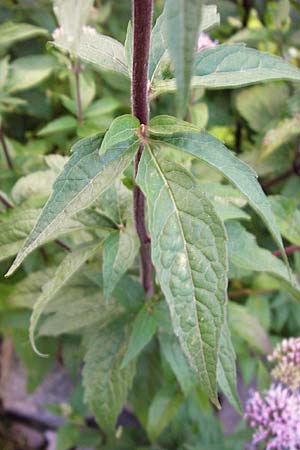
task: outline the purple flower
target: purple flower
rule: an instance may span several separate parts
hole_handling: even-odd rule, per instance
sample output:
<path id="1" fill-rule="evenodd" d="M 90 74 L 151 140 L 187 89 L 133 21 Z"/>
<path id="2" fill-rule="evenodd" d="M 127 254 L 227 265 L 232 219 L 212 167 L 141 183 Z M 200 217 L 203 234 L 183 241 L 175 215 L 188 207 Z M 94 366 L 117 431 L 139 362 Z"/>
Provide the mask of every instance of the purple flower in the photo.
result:
<path id="1" fill-rule="evenodd" d="M 209 35 L 207 33 L 201 32 L 198 39 L 196 51 L 199 52 L 207 48 L 213 48 L 217 46 L 218 42 L 211 39 Z"/>
<path id="2" fill-rule="evenodd" d="M 272 385 L 268 391 L 263 395 L 256 391 L 252 393 L 246 404 L 245 414 L 245 418 L 248 422 L 250 427 L 256 430 L 253 435 L 253 445 L 263 442 L 266 446 L 266 450 L 300 450 L 300 394 L 280 385 Z"/>
<path id="3" fill-rule="evenodd" d="M 274 352 L 267 359 L 275 365 L 272 371 L 271 375 L 282 383 L 288 386 L 293 390 L 300 388 L 300 338 L 291 338 L 287 339 L 284 339 L 281 343 L 276 346 Z"/>

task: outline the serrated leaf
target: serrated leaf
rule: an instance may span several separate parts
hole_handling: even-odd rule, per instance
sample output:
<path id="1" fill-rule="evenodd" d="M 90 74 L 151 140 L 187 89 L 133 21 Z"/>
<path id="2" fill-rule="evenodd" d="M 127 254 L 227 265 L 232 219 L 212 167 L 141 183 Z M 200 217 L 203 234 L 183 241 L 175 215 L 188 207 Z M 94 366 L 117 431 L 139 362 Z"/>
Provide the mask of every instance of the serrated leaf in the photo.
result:
<path id="1" fill-rule="evenodd" d="M 98 33 L 95 29 L 91 29 L 87 28 L 83 29 L 75 46 L 67 39 L 66 35 L 62 34 L 55 38 L 54 44 L 61 49 L 69 52 L 73 55 L 93 65 L 101 70 L 112 71 L 117 72 L 126 76 L 129 77 L 129 73 L 127 65 L 124 46 L 116 40 L 108 36 Z"/>
<path id="2" fill-rule="evenodd" d="M 218 363 L 218 383 L 221 389 L 226 396 L 231 405 L 242 415 L 242 412 L 240 400 L 237 391 L 236 363 L 236 357 L 234 349 L 231 340 L 230 332 L 227 324 L 225 324 L 223 328 L 221 336 L 220 349 Z"/>
<path id="3" fill-rule="evenodd" d="M 147 199 L 149 215 L 149 226 L 152 243 L 152 258 L 160 284 L 169 306 L 174 330 L 191 365 L 195 368 L 211 399 L 218 405 L 216 380 L 217 358 L 221 329 L 223 324 L 227 282 L 226 275 L 227 266 L 226 247 L 226 237 L 223 226 L 209 201 L 186 170 L 181 167 L 163 160 L 155 148 L 144 150 L 139 169 L 137 180 Z"/>
<path id="4" fill-rule="evenodd" d="M 220 172 L 239 189 L 241 193 L 245 195 L 253 209 L 257 212 L 271 233 L 279 248 L 283 251 L 283 245 L 280 233 L 276 224 L 269 202 L 257 180 L 257 176 L 253 169 L 239 159 L 223 145 L 223 143 L 208 133 L 202 132 L 176 132 L 176 120 L 174 117 L 174 130 L 173 134 L 159 135 L 150 133 L 150 139 L 160 146 L 167 146 L 181 150 L 213 167 Z M 148 129 L 151 130 L 151 121 Z"/>
<path id="5" fill-rule="evenodd" d="M 183 401 L 183 397 L 181 393 L 176 391 L 173 386 L 165 386 L 158 391 L 155 396 L 150 406 L 148 415 L 147 432 L 151 441 L 155 441 L 170 422 L 174 417 Z"/>
<path id="6" fill-rule="evenodd" d="M 109 326 L 97 332 L 92 338 L 89 343 L 87 353 L 84 359 L 85 363 L 83 371 L 83 382 L 85 393 L 85 400 L 95 417 L 99 425 L 104 431 L 112 433 L 121 409 L 125 402 L 135 374 L 135 361 L 133 361 L 124 368 L 121 369 L 121 365 L 127 346 L 128 333 L 126 331 L 123 323 L 114 323 Z"/>
<path id="7" fill-rule="evenodd" d="M 122 367 L 125 367 L 131 361 L 138 356 L 143 349 L 150 341 L 156 332 L 157 328 L 157 323 L 155 318 L 152 313 L 150 305 L 144 305 L 135 318 L 133 325 L 132 331 L 130 337 L 127 350 L 122 363 Z"/>
<path id="8" fill-rule="evenodd" d="M 30 341 L 35 352 L 41 356 L 44 356 L 36 348 L 34 336 L 36 326 L 41 315 L 50 301 L 69 280 L 73 275 L 100 247 L 103 243 L 93 242 L 81 246 L 67 256 L 58 267 L 50 281 L 45 286 L 42 293 L 38 298 L 34 306 L 30 321 L 30 330 L 29 328 Z"/>
<path id="9" fill-rule="evenodd" d="M 35 55 L 31 56 L 25 56 L 14 60 L 10 67 L 10 72 L 8 81 L 7 86 L 7 90 L 12 93 L 31 88 L 35 86 L 43 81 L 48 78 L 51 73 L 55 67 L 55 60 L 52 56 L 48 55 Z"/>
<path id="10" fill-rule="evenodd" d="M 240 223 L 231 221 L 226 224 L 229 240 L 229 260 L 235 265 L 249 271 L 265 272 L 271 275 L 280 281 L 280 285 L 284 287 L 292 297 L 299 301 L 300 299 L 300 287 L 294 275 L 290 275 L 285 265 L 279 258 L 274 256 L 267 250 L 258 246 L 254 236 L 245 230 Z"/>
<path id="11" fill-rule="evenodd" d="M 239 336 L 243 338 L 252 348 L 262 353 L 268 354 L 272 351 L 272 347 L 268 336 L 256 318 L 250 314 L 246 307 L 229 301 L 228 308 L 228 317 L 229 327 L 231 331 L 235 333 Z"/>
<path id="12" fill-rule="evenodd" d="M 138 128 L 140 124 L 139 120 L 131 115 L 127 114 L 115 119 L 112 123 L 105 135 L 100 148 L 99 154 L 102 155 L 111 148 L 124 141 L 136 140 L 137 132 Z"/>
<path id="13" fill-rule="evenodd" d="M 109 299 L 114 289 L 118 282 L 127 271 L 133 264 L 139 249 L 139 241 L 133 225 L 127 224 L 127 226 L 110 234 L 104 243 L 103 252 L 103 271 L 104 293 L 104 298 Z"/>
<path id="14" fill-rule="evenodd" d="M 267 80 L 278 80 L 282 79 L 296 81 L 300 82 L 300 70 L 285 60 L 277 56 L 268 53 L 260 52 L 256 49 L 248 48 L 243 44 L 223 44 L 213 48 L 205 49 L 197 53 L 195 57 L 192 82 L 191 83 L 193 87 L 204 87 L 210 89 L 239 87 Z M 153 92 L 152 95 L 156 96 L 163 92 L 173 92 L 176 88 L 175 79 L 157 81 L 152 87 Z"/>
<path id="15" fill-rule="evenodd" d="M 197 382 L 197 376 L 195 372 L 189 365 L 184 354 L 181 349 L 179 345 L 178 341 L 175 336 L 167 333 L 161 332 L 159 336 L 160 347 L 165 358 L 171 367 L 185 396 L 187 397 L 195 386 Z"/>
<path id="16" fill-rule="evenodd" d="M 201 18 L 202 0 L 165 0 L 166 38 L 174 66 L 177 85 L 177 99 L 179 115 L 184 117 L 189 99 L 189 91 L 194 59 L 195 48 L 198 35 Z"/>
<path id="17" fill-rule="evenodd" d="M 120 143 L 114 147 L 106 154 L 101 157 L 99 155 L 99 150 L 102 140 L 102 135 L 97 135 L 93 137 L 84 139 L 75 144 L 72 150 L 73 153 L 60 175 L 57 178 L 53 186 L 53 192 L 42 211 L 37 223 L 22 248 L 7 275 L 8 277 L 19 266 L 27 255 L 48 238 L 54 231 L 58 232 L 65 227 L 65 221 L 78 212 L 93 203 L 102 192 L 107 189 L 129 164 L 138 148 L 138 138 L 129 142 L 125 141 Z"/>
<path id="18" fill-rule="evenodd" d="M 248 48 L 243 44 L 223 44 L 214 48 L 206 49 L 200 52 L 196 55 L 193 73 L 197 85 L 212 88 L 228 88 L 238 86 L 244 86 L 249 84 L 267 80 L 286 79 L 300 81 L 300 70 L 282 58 L 269 53 L 261 52 L 255 49 Z"/>
<path id="19" fill-rule="evenodd" d="M 16 42 L 32 38 L 38 36 L 48 36 L 48 30 L 29 24 L 25 23 L 3 22 L 0 27 L 0 46 L 9 46 Z"/>

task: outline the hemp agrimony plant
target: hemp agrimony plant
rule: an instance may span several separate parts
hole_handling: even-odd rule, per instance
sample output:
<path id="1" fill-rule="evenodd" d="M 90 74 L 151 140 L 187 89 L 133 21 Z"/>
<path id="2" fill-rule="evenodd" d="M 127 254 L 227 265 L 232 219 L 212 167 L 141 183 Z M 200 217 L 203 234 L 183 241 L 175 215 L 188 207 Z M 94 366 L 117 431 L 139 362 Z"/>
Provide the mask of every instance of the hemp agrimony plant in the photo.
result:
<path id="1" fill-rule="evenodd" d="M 72 147 L 70 159 L 59 170 L 49 198 L 7 275 L 11 275 L 31 252 L 46 242 L 66 233 L 78 234 L 71 251 L 51 273 L 33 308 L 30 327 L 30 341 L 38 354 L 35 337 L 38 326 L 39 336 L 75 333 L 83 337 L 84 360 L 83 379 L 85 400 L 103 430 L 112 435 L 118 417 L 133 383 L 131 402 L 135 413 L 145 428 L 151 441 L 156 440 L 184 398 L 200 386 L 216 406 L 220 407 L 219 388 L 238 411 L 240 406 L 236 388 L 235 356 L 227 320 L 228 251 L 236 262 L 246 257 L 245 270 L 269 271 L 283 283 L 294 297 L 299 297 L 299 286 L 287 265 L 261 249 L 251 254 L 252 237 L 243 227 L 231 222 L 224 224 L 225 219 L 211 198 L 209 187 L 201 184 L 191 169 L 192 161 L 203 163 L 221 174 L 253 209 L 265 225 L 287 263 L 280 234 L 268 200 L 257 180 L 256 173 L 215 137 L 186 121 L 191 94 L 197 89 L 229 89 L 267 80 L 284 79 L 300 82 L 300 71 L 282 58 L 238 44 L 223 44 L 197 50 L 198 36 L 220 22 L 216 6 L 207 6 L 198 0 L 165 0 L 163 10 L 153 26 L 153 0 L 134 0 L 132 6 L 132 22 L 128 27 L 125 45 L 86 26 L 92 1 L 81 0 L 56 0 L 53 7 L 60 26 L 55 32 L 53 44 L 75 63 L 89 64 L 99 71 L 108 71 L 131 81 L 131 113 L 117 117 L 106 131 L 80 140 Z M 142 369 L 154 378 L 156 350 L 158 345 L 172 369 L 180 386 L 180 394 L 163 389 L 157 393 L 151 407 L 139 394 L 152 391 L 151 383 L 139 384 L 135 375 Z M 164 93 L 176 94 L 177 113 L 173 116 L 151 114 L 151 103 Z M 236 217 L 231 210 L 226 212 L 226 220 Z M 157 413 L 164 404 L 164 419 Z M 79 121 L 83 120 L 79 103 Z M 39 323 L 42 313 L 48 315 Z M 238 321 L 240 310 L 235 310 Z M 224 183 L 222 189 L 230 188 Z M 148 352 L 149 344 L 154 350 Z"/>

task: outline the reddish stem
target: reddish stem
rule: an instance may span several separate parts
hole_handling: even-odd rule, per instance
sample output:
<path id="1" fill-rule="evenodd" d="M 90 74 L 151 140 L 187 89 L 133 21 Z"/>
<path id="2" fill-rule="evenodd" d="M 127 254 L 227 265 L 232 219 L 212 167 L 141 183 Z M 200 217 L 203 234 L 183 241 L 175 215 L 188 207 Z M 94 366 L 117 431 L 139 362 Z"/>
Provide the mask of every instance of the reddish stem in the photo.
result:
<path id="1" fill-rule="evenodd" d="M 133 0 L 133 56 L 132 79 L 132 114 L 139 119 L 141 124 L 147 125 L 149 117 L 148 78 L 148 71 L 152 20 L 153 0 Z M 150 240 L 148 236 L 145 224 L 145 202 L 144 195 L 136 184 L 134 184 L 134 217 L 136 229 L 140 240 L 141 247 L 140 251 L 141 265 L 141 273 L 142 283 L 146 294 L 146 298 L 150 298 L 154 292 L 152 271 L 151 252 Z M 141 145 L 135 158 L 134 171 L 134 177 L 136 177 L 138 171 L 138 167 L 142 154 L 144 146 Z"/>
<path id="2" fill-rule="evenodd" d="M 285 250 L 286 255 L 288 255 L 298 251 L 299 253 L 300 251 L 300 246 L 294 245 L 292 246 L 287 247 L 283 250 Z M 281 250 L 277 250 L 272 252 L 272 254 L 275 256 L 280 257 L 282 254 Z"/>
<path id="3" fill-rule="evenodd" d="M 8 167 L 12 170 L 14 170 L 13 164 L 9 151 L 4 135 L 4 133 L 2 127 L 0 127 L 0 140 L 3 151 Z"/>

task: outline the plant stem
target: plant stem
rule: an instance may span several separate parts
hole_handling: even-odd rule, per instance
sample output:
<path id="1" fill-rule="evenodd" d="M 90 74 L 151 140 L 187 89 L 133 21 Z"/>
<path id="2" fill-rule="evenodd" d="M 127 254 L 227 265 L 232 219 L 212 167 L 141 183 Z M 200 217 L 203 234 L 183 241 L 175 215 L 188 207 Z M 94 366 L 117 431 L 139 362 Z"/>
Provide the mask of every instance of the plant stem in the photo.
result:
<path id="1" fill-rule="evenodd" d="M 284 250 L 286 255 L 289 255 L 295 252 L 300 252 L 300 246 L 294 245 L 287 247 Z M 272 252 L 272 254 L 275 256 L 280 257 L 282 254 L 281 250 L 277 250 Z"/>
<path id="2" fill-rule="evenodd" d="M 14 170 L 13 164 L 9 151 L 4 135 L 3 129 L 1 125 L 0 128 L 0 140 L 3 151 L 8 167 L 12 170 Z"/>
<path id="3" fill-rule="evenodd" d="M 13 206 L 7 199 L 4 195 L 0 194 L 0 202 L 8 209 L 12 209 L 13 207 Z"/>
<path id="4" fill-rule="evenodd" d="M 80 62 L 76 60 L 72 62 L 72 70 L 74 74 L 75 80 L 75 92 L 76 98 L 77 118 L 79 123 L 83 123 L 83 115 L 82 104 L 80 86 L 80 71 L 81 73 Z"/>
<path id="5" fill-rule="evenodd" d="M 148 84 L 148 71 L 152 20 L 153 0 L 133 0 L 133 56 L 132 79 L 132 114 L 139 119 L 141 124 L 146 126 L 148 122 L 149 116 Z M 154 292 L 152 271 L 151 252 L 150 240 L 145 225 L 145 202 L 144 195 L 136 184 L 134 184 L 134 217 L 136 229 L 141 243 L 140 255 L 141 261 L 141 273 L 142 283 L 146 294 L 146 298 L 150 298 Z M 144 145 L 141 145 L 135 158 L 134 171 L 134 178 L 137 175 L 138 167 L 143 151 Z"/>

